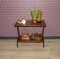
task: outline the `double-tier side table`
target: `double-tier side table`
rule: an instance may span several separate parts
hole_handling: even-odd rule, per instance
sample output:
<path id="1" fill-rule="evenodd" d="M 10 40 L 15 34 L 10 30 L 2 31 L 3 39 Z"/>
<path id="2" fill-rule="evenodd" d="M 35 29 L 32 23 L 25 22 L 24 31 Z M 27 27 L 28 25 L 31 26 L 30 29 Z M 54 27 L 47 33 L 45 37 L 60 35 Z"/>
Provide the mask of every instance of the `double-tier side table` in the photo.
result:
<path id="1" fill-rule="evenodd" d="M 35 42 L 38 43 L 43 43 L 43 49 L 45 44 L 44 43 L 44 30 L 46 26 L 46 24 L 43 19 L 42 21 L 43 22 L 34 24 L 33 25 L 32 20 L 26 20 L 26 24 L 25 25 L 21 24 L 20 24 L 16 22 L 14 26 L 15 27 L 17 28 L 18 37 L 17 38 L 17 49 L 18 47 L 18 43 L 30 43 L 34 41 L 32 40 L 23 40 L 21 39 L 20 30 L 21 27 L 28 27 L 26 28 L 31 27 L 42 27 L 42 33 L 40 35 L 42 39 L 40 42 Z"/>

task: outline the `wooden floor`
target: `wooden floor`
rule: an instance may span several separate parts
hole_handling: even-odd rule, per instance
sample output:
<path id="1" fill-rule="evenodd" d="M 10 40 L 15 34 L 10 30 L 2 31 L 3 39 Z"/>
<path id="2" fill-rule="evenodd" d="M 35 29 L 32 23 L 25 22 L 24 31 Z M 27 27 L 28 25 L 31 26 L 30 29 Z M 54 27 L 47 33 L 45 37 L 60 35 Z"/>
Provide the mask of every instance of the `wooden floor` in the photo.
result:
<path id="1" fill-rule="evenodd" d="M 16 40 L 2 40 L 1 38 L 0 43 L 0 59 L 60 59 L 60 39 L 45 39 L 45 47 L 44 49 L 42 43 L 19 43 L 19 48 L 16 47 Z"/>

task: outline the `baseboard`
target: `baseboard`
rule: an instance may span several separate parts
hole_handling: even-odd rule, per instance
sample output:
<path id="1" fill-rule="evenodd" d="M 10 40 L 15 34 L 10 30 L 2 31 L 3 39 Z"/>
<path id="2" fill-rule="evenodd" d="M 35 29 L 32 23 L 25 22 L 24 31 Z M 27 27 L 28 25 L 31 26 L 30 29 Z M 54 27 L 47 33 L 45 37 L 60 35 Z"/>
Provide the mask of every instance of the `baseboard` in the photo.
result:
<path id="1" fill-rule="evenodd" d="M 14 39 L 14 40 L 18 38 L 15 36 L 0 36 L 0 39 Z"/>
<path id="2" fill-rule="evenodd" d="M 18 38 L 15 36 L 0 36 L 0 39 L 14 39 L 14 40 Z M 44 36 L 44 39 L 60 39 L 60 36 Z"/>
<path id="3" fill-rule="evenodd" d="M 60 36 L 44 36 L 45 39 L 60 39 Z"/>

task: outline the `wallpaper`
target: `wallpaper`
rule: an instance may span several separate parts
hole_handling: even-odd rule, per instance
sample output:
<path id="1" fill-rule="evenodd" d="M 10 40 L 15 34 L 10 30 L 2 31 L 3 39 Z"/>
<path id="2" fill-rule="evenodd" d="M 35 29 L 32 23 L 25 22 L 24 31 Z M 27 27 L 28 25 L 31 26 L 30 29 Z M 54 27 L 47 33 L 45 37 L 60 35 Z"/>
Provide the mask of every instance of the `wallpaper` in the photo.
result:
<path id="1" fill-rule="evenodd" d="M 47 36 L 60 36 L 60 0 L 0 0 L 0 36 L 17 36 L 17 30 L 14 26 L 15 22 L 18 20 L 27 19 L 25 20 L 30 20 L 31 18 L 30 14 L 30 10 L 34 8 L 33 7 L 37 10 L 35 11 L 40 10 L 43 12 L 43 19 L 46 23 L 47 27 L 45 29 L 44 35 Z M 35 32 L 39 32 L 42 30 L 39 28 L 34 28 L 30 27 L 32 28 L 21 28 L 20 30 L 21 34 L 23 32 L 29 32 L 30 33 Z"/>

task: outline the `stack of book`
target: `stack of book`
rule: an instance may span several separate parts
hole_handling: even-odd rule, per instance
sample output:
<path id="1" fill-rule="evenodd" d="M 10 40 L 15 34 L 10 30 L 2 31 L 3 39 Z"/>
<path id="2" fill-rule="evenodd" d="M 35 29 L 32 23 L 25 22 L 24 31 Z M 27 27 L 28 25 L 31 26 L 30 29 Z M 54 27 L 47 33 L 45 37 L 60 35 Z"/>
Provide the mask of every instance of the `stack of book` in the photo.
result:
<path id="1" fill-rule="evenodd" d="M 24 40 L 29 40 L 30 38 L 29 39 L 29 34 L 27 33 L 22 33 L 21 37 L 23 41 Z"/>

